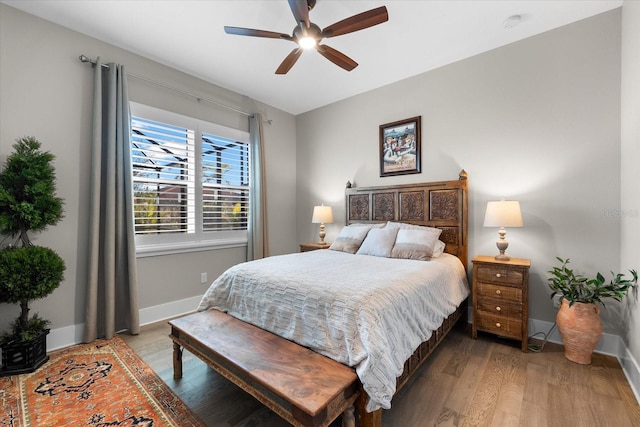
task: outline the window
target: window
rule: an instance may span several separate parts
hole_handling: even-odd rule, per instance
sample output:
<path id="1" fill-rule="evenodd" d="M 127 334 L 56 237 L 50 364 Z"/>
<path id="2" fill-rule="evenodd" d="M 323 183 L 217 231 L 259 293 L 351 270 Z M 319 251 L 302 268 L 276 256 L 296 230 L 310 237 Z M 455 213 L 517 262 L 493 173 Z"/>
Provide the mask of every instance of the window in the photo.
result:
<path id="1" fill-rule="evenodd" d="M 202 177 L 203 193 L 202 197 L 203 209 L 203 230 L 208 231 L 231 230 L 247 230 L 247 224 L 249 176 L 248 144 L 209 134 L 203 132 L 202 139 Z"/>
<path id="2" fill-rule="evenodd" d="M 150 254 L 185 251 L 204 248 L 247 244 L 247 219 L 249 203 L 249 133 L 141 105 L 131 103 L 131 152 L 133 168 L 134 206 L 136 243 L 138 254 Z"/>

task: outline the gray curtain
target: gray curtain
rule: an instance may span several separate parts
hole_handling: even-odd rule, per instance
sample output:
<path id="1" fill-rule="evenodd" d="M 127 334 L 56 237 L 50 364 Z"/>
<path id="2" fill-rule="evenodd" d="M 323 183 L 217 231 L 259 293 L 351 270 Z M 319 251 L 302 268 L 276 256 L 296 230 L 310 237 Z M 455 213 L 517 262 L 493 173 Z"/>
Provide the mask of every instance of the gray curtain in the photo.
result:
<path id="1" fill-rule="evenodd" d="M 260 114 L 255 114 L 249 117 L 250 143 L 250 202 L 248 224 L 247 262 L 253 260 L 269 256 L 268 244 L 267 225 L 266 192 L 266 185 L 264 167 L 264 157 L 263 116 Z"/>
<path id="2" fill-rule="evenodd" d="M 85 320 L 84 342 L 90 342 L 98 338 L 112 338 L 118 331 L 127 329 L 133 334 L 139 333 L 139 319 L 137 289 L 137 273 L 135 252 L 132 189 L 132 172 L 130 148 L 130 117 L 125 70 L 122 65 L 113 64 L 103 67 L 98 57 L 94 70 L 94 89 L 90 211 L 88 267 Z"/>

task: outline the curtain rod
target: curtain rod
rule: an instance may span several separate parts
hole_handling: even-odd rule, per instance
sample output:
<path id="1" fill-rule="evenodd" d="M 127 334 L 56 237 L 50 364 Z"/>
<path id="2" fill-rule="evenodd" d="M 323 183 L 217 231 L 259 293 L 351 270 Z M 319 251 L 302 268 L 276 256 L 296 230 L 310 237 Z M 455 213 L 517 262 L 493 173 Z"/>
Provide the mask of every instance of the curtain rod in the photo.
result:
<path id="1" fill-rule="evenodd" d="M 210 99 L 206 98 L 200 96 L 181 89 L 177 88 L 134 74 L 126 72 L 126 74 L 131 77 L 165 88 L 170 90 L 175 91 L 194 98 L 200 101 L 204 101 L 223 108 L 242 114 L 246 116 L 252 116 L 253 114 L 229 106 Z M 95 66 L 97 62 L 89 58 L 86 55 L 82 54 L 79 57 L 80 62 L 89 63 Z M 108 69 L 110 65 L 102 63 L 101 66 Z M 271 120 L 267 120 L 268 123 L 271 124 Z"/>

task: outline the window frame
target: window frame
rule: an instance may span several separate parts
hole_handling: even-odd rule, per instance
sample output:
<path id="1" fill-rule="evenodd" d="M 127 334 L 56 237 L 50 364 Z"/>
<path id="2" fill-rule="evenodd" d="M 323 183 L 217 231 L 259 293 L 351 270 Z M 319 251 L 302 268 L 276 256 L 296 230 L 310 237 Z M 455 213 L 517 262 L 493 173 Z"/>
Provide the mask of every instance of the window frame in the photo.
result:
<path id="1" fill-rule="evenodd" d="M 134 116 L 171 125 L 182 127 L 194 133 L 194 151 L 195 187 L 194 191 L 195 229 L 194 233 L 169 233 L 158 235 L 135 235 L 136 256 L 141 257 L 161 255 L 246 246 L 248 238 L 247 230 L 203 231 L 203 192 L 202 143 L 202 134 L 206 133 L 247 144 L 249 150 L 250 137 L 248 132 L 209 122 L 147 105 L 134 102 L 130 102 L 130 112 L 132 117 Z M 247 194 L 250 194 L 250 181 Z"/>

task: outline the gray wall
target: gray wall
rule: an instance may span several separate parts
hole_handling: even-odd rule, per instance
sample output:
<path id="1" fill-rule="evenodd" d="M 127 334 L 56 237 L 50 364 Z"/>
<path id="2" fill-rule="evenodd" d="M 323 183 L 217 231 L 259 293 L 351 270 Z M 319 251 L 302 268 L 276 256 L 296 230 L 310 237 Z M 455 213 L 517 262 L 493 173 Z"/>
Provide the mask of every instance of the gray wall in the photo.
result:
<path id="1" fill-rule="evenodd" d="M 297 245 L 292 225 L 295 221 L 295 119 L 292 115 L 254 101 L 242 95 L 225 90 L 136 55 L 0 4 L 0 162 L 4 163 L 17 137 L 35 135 L 56 157 L 55 164 L 58 180 L 58 195 L 65 199 L 65 219 L 35 238 L 36 243 L 54 248 L 65 260 L 67 267 L 64 283 L 50 296 L 33 304 L 34 311 L 51 320 L 53 329 L 82 324 L 84 309 L 84 285 L 86 274 L 86 238 L 91 125 L 92 85 L 92 67 L 76 59 L 82 54 L 124 64 L 128 72 L 200 95 L 249 112 L 262 112 L 273 124 L 265 126 L 269 230 L 272 253 L 278 254 L 296 251 Z M 206 287 L 200 283 L 200 272 L 207 272 L 211 280 L 229 266 L 245 260 L 244 247 L 222 250 L 139 259 L 140 295 L 141 309 L 203 294 Z M 249 130 L 246 116 L 216 107 L 136 79 L 129 78 L 130 98 L 135 101 L 163 108 L 240 129 Z M 16 306 L 0 305 L 0 330 L 5 330 L 9 321 L 19 314 Z"/>
<path id="2" fill-rule="evenodd" d="M 455 179 L 462 168 L 468 172 L 470 183 L 470 256 L 496 253 L 497 229 L 482 227 L 486 202 L 504 197 L 520 200 L 525 227 L 507 230 L 508 255 L 532 259 L 529 314 L 532 318 L 554 322 L 556 311 L 549 299 L 546 274 L 558 256 L 571 258 L 574 268 L 587 274 L 617 270 L 620 265 L 620 224 L 615 215 L 620 206 L 620 29 L 621 13 L 618 9 L 428 72 L 298 116 L 297 127 L 298 240 L 313 240 L 318 230 L 310 222 L 311 207 L 320 202 L 331 204 L 338 222 L 327 226 L 327 240 L 332 241 L 344 223 L 343 185 L 348 179 L 361 186 Z M 422 174 L 379 178 L 378 143 L 378 125 L 418 115 L 422 115 Z M 623 329 L 615 310 L 604 313 L 605 331 L 621 334 Z"/>
<path id="3" fill-rule="evenodd" d="M 622 161 L 621 217 L 621 270 L 631 268 L 640 269 L 640 167 L 640 102 L 640 48 L 640 2 L 626 0 L 623 5 L 622 12 Z M 640 297 L 637 292 L 633 297 L 627 299 L 626 309 L 622 317 L 622 322 L 628 324 L 628 328 L 622 336 L 635 361 L 640 361 Z M 636 384 L 640 383 L 640 378 L 636 378 Z"/>

